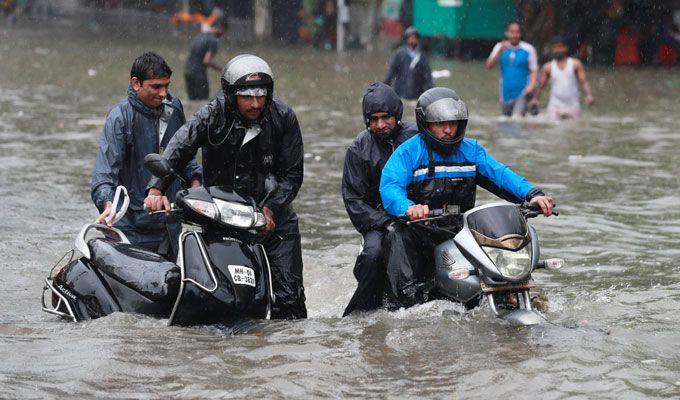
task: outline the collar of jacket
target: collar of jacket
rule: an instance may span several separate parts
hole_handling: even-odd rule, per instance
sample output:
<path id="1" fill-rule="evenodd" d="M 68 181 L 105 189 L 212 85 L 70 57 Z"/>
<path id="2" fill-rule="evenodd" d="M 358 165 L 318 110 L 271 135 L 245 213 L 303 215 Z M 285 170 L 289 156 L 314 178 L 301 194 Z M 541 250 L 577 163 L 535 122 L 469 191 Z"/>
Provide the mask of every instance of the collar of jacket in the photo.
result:
<path id="1" fill-rule="evenodd" d="M 141 101 L 134 90 L 131 85 L 128 88 L 128 100 L 135 110 L 145 115 L 150 118 L 156 119 L 160 118 L 164 108 L 167 105 L 171 106 L 173 97 L 168 91 L 167 97 L 163 101 L 162 105 L 156 108 L 149 107 Z"/>

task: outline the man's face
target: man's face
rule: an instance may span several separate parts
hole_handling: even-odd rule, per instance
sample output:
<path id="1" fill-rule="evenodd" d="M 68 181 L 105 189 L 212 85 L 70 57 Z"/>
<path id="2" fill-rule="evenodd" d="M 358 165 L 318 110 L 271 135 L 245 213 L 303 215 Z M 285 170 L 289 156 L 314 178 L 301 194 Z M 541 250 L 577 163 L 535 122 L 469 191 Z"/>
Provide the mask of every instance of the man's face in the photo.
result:
<path id="1" fill-rule="evenodd" d="M 441 122 L 434 122 L 428 123 L 428 129 L 431 134 L 438 139 L 444 141 L 451 141 L 455 138 L 458 127 L 458 121 L 443 121 Z"/>
<path id="2" fill-rule="evenodd" d="M 419 38 L 417 35 L 413 34 L 407 37 L 406 41 L 408 45 L 409 46 L 414 49 L 418 46 L 419 42 Z"/>
<path id="3" fill-rule="evenodd" d="M 372 114 L 369 119 L 369 124 L 368 128 L 371 133 L 381 138 L 387 137 L 392 134 L 397 125 L 396 117 L 392 116 L 385 112 L 378 112 Z"/>
<path id="4" fill-rule="evenodd" d="M 170 83 L 170 77 L 150 79 L 145 80 L 142 82 L 136 77 L 131 77 L 131 85 L 141 102 L 152 108 L 159 107 L 167 96 Z"/>
<path id="5" fill-rule="evenodd" d="M 266 96 L 250 96 L 236 95 L 236 101 L 239 113 L 244 117 L 250 120 L 255 120 L 259 118 L 263 111 L 266 101 Z"/>
<path id="6" fill-rule="evenodd" d="M 557 59 L 563 59 L 567 57 L 568 51 L 568 49 L 566 45 L 562 43 L 557 43 L 552 46 L 552 56 Z"/>
<path id="7" fill-rule="evenodd" d="M 518 45 L 521 39 L 521 29 L 518 23 L 513 23 L 511 24 L 510 24 L 505 32 L 506 37 L 510 43 L 514 46 Z"/>

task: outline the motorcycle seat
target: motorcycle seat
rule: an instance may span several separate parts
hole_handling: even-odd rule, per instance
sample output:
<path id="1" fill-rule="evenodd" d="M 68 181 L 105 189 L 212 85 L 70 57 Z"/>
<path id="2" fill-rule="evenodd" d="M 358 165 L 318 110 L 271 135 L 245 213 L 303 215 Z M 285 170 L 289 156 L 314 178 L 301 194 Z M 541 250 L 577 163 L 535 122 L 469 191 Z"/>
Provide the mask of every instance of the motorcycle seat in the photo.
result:
<path id="1" fill-rule="evenodd" d="M 99 270 L 113 279 L 152 300 L 161 300 L 178 291 L 180 276 L 179 267 L 175 264 L 166 260 L 157 254 L 137 246 L 119 242 L 105 238 L 96 238 L 88 241 L 88 246 L 92 255 L 91 260 L 93 265 Z"/>

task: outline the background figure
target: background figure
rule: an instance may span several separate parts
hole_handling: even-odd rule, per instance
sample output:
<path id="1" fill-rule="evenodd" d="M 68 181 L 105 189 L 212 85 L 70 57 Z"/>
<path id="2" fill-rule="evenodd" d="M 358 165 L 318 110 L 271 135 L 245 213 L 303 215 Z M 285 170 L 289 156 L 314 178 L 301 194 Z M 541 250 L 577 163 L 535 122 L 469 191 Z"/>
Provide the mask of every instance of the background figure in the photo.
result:
<path id="1" fill-rule="evenodd" d="M 428 60 L 421 47 L 420 35 L 417 29 L 413 27 L 409 27 L 404 34 L 405 44 L 398 48 L 393 54 L 390 61 L 386 75 L 383 81 L 390 86 L 394 80 L 393 88 L 400 97 L 407 99 L 416 99 L 425 91 L 432 87 L 432 82 L 431 69 Z"/>
<path id="2" fill-rule="evenodd" d="M 218 21 L 213 28 L 209 32 L 201 33 L 193 40 L 190 47 L 189 56 L 186 61 L 184 74 L 186 83 L 186 89 L 189 100 L 204 100 L 209 98 L 209 84 L 207 74 L 207 68 L 209 67 L 217 71 L 221 71 L 221 67 L 214 62 L 214 57 L 218 50 L 218 40 L 223 34 L 222 24 Z"/>
<path id="3" fill-rule="evenodd" d="M 551 90 L 550 99 L 548 105 L 548 113 L 552 119 L 580 118 L 581 113 L 579 98 L 578 79 L 585 94 L 585 103 L 590 106 L 593 102 L 591 88 L 586 76 L 585 68 L 579 59 L 568 57 L 568 47 L 565 40 L 561 38 L 554 38 L 552 46 L 552 54 L 553 60 L 544 64 L 541 69 L 540 85 L 536 91 L 534 98 L 530 101 L 530 106 L 537 105 L 542 91 L 550 80 Z"/>
<path id="4" fill-rule="evenodd" d="M 500 98 L 502 113 L 507 116 L 525 116 L 527 109 L 527 103 L 534 91 L 537 79 L 538 64 L 536 52 L 533 46 L 521 40 L 522 31 L 518 22 L 512 21 L 507 24 L 505 34 L 507 39 L 496 44 L 486 62 L 486 66 L 490 69 L 498 63 L 501 71 L 500 84 Z"/>

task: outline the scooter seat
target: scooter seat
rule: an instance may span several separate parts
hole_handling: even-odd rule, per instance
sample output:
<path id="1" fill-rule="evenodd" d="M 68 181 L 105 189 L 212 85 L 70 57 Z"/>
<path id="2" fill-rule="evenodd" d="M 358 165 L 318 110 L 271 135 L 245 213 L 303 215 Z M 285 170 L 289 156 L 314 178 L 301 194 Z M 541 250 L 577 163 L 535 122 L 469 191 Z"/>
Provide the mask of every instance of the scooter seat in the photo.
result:
<path id="1" fill-rule="evenodd" d="M 178 266 L 155 253 L 134 245 L 119 242 L 104 238 L 95 238 L 87 242 L 92 256 L 91 261 L 96 268 L 118 282 L 139 293 L 151 300 L 164 300 L 170 295 L 175 295 L 178 291 L 180 274 Z"/>

